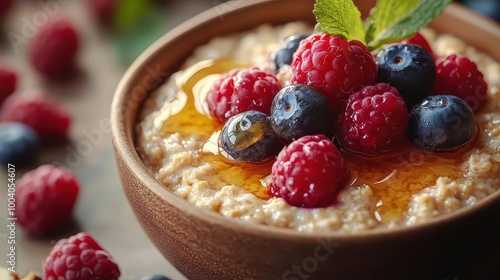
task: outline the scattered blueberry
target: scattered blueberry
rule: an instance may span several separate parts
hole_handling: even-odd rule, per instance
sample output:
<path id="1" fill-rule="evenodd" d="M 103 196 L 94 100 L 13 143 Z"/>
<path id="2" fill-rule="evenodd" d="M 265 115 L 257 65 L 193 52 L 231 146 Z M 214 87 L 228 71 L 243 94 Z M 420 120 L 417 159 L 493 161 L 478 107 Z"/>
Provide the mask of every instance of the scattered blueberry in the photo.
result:
<path id="1" fill-rule="evenodd" d="M 480 13 L 497 21 L 498 22 L 500 22 L 500 1 L 496 0 L 462 0 L 461 2 L 466 6 L 474 10 L 479 13 Z"/>
<path id="2" fill-rule="evenodd" d="M 9 123 L 4 123 L 0 124 L 0 161 L 2 165 L 10 164 L 19 165 L 26 164 L 33 160 L 36 155 L 38 139 L 36 132 L 31 128 L 23 124 L 11 122 Z"/>
<path id="3" fill-rule="evenodd" d="M 380 51 L 376 57 L 376 62 L 378 66 L 378 74 L 377 81 L 388 83 L 397 89 L 403 97 L 409 109 L 431 93 L 436 77 L 436 68 L 434 59 L 425 49 L 413 44 L 400 44 L 390 46 Z"/>
<path id="4" fill-rule="evenodd" d="M 219 148 L 222 155 L 231 160 L 250 163 L 263 163 L 271 160 L 280 152 L 284 145 L 274 132 L 269 124 L 267 115 L 261 112 L 255 111 L 249 111 L 235 115 L 227 121 L 222 130 L 219 139 Z"/>
<path id="5" fill-rule="evenodd" d="M 140 279 L 142 280 L 169 280 L 171 279 L 162 275 L 147 275 L 149 276 L 145 276 Z"/>
<path id="6" fill-rule="evenodd" d="M 456 150 L 470 142 L 476 134 L 476 124 L 474 115 L 472 110 L 464 100 L 452 95 L 437 95 L 427 97 L 418 105 L 413 108 L 410 113 L 409 136 L 414 143 L 423 148 L 433 152 L 448 152 Z"/>
<path id="7" fill-rule="evenodd" d="M 285 40 L 282 46 L 276 53 L 274 56 L 274 65 L 276 73 L 284 65 L 291 65 L 293 59 L 293 55 L 298 48 L 299 45 L 302 40 L 308 37 L 308 35 L 297 34 L 289 37 Z"/>
<path id="8" fill-rule="evenodd" d="M 325 95 L 311 87 L 306 85 L 292 84 L 281 89 L 275 97 L 272 104 L 271 109 L 270 123 L 277 136 L 289 143 L 305 135 L 323 134 L 329 137 L 333 135 L 334 120 L 333 111 Z"/>

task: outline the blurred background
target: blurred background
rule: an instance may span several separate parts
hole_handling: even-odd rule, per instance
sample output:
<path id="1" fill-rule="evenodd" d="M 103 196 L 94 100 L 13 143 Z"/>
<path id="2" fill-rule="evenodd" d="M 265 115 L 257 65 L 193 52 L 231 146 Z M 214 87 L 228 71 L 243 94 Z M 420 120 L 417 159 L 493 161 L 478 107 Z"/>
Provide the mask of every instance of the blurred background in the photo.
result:
<path id="1" fill-rule="evenodd" d="M 55 241 L 82 231 L 91 233 L 116 260 L 122 272 L 122 279 L 140 279 L 143 275 L 158 274 L 168 275 L 171 279 L 185 279 L 160 254 L 148 239 L 135 219 L 122 191 L 114 160 L 109 129 L 109 109 L 115 88 L 127 68 L 142 51 L 159 37 L 185 20 L 202 11 L 220 4 L 232 7 L 242 0 L 225 1 L 220 0 L 4 0 L 0 0 L 0 78 L 3 72 L 14 73 L 16 82 L 7 86 L 0 81 L 0 103 L 7 95 L 20 94 L 40 94 L 72 114 L 72 123 L 66 136 L 56 140 L 45 141 L 35 159 L 25 168 L 16 170 L 18 178 L 25 172 L 42 164 L 53 164 L 65 167 L 74 173 L 80 181 L 81 191 L 72 223 L 61 232 L 41 238 L 34 238 L 17 229 L 17 272 L 22 274 L 28 271 L 42 272 L 42 261 L 48 254 Z M 54 22 L 61 19 L 70 24 L 77 37 L 75 54 L 59 53 L 53 61 L 44 61 L 39 58 L 54 42 L 67 43 L 63 34 L 56 35 L 54 40 L 45 41 L 36 34 Z M 500 22 L 500 0 L 459 0 L 465 5 L 495 20 Z M 4 266 L 7 236 L 5 227 L 0 224 L 0 266 Z M 0 223 L 6 220 L 5 202 L 7 192 L 5 188 L 0 188 Z M 4 169 L 0 173 L 0 182 L 7 182 Z M 69 67 L 63 67 L 66 60 L 74 60 Z"/>

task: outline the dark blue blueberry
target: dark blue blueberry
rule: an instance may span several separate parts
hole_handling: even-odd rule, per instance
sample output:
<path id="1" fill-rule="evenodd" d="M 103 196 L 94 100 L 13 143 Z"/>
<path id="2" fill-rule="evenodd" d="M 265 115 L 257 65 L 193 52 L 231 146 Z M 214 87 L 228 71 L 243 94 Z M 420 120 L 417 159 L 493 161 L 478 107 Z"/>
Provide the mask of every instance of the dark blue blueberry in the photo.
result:
<path id="1" fill-rule="evenodd" d="M 387 83 L 396 88 L 403 97 L 409 109 L 431 93 L 436 77 L 436 68 L 434 58 L 424 49 L 418 46 L 411 44 L 399 44 L 390 46 L 380 51 L 376 57 L 376 62 L 378 66 L 378 74 L 377 81 Z"/>
<path id="2" fill-rule="evenodd" d="M 476 133 L 476 124 L 473 112 L 466 102 L 458 97 L 451 95 L 438 95 L 427 97 L 418 105 L 413 108 L 410 113 L 409 134 L 410 139 L 417 145 L 432 152 L 449 152 L 457 150 L 470 142 L 474 137 Z"/>
<path id="3" fill-rule="evenodd" d="M 23 124 L 17 123 L 2 123 L 0 126 L 0 161 L 3 166 L 9 163 L 16 165 L 21 165 L 29 163 L 35 159 L 37 150 L 38 138 L 36 132 L 31 128 Z"/>
<path id="4" fill-rule="evenodd" d="M 162 275 L 148 275 L 150 276 L 145 276 L 140 279 L 142 280 L 169 280 L 171 279 Z"/>
<path id="5" fill-rule="evenodd" d="M 462 0 L 461 2 L 466 6 L 480 13 L 497 21 L 498 22 L 500 22 L 500 1 L 496 0 Z"/>
<path id="6" fill-rule="evenodd" d="M 322 93 L 307 85 L 292 84 L 284 87 L 278 92 L 273 101 L 271 108 L 270 122 L 273 129 L 278 136 L 286 142 L 289 143 L 305 135 L 323 134 L 329 137 L 333 135 L 334 120 L 333 111 L 327 99 Z"/>
<path id="7" fill-rule="evenodd" d="M 219 139 L 219 148 L 222 155 L 231 160 L 250 163 L 263 163 L 274 159 L 284 146 L 281 140 L 276 136 L 269 123 L 267 115 L 261 112 L 255 111 L 249 111 L 235 115 L 227 121 L 222 130 Z"/>
<path id="8" fill-rule="evenodd" d="M 274 56 L 274 68 L 276 72 L 284 65 L 291 65 L 293 59 L 293 55 L 297 50 L 299 45 L 302 40 L 308 37 L 308 35 L 297 34 L 299 35 L 294 35 L 287 38 L 284 42 L 282 47 L 278 50 Z"/>

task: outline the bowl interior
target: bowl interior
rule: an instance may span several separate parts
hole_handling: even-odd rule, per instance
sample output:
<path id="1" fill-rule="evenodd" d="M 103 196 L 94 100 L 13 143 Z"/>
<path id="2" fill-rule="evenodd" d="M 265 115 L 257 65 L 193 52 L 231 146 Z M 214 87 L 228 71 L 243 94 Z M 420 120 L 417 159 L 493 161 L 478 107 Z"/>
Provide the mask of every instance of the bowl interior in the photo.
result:
<path id="1" fill-rule="evenodd" d="M 173 194 L 156 181 L 142 162 L 135 148 L 136 121 L 138 113 L 149 92 L 162 84 L 165 79 L 175 72 L 196 47 L 207 42 L 213 37 L 250 29 L 262 23 L 280 24 L 292 21 L 301 20 L 314 24 L 315 20 L 312 11 L 314 0 L 258 0 L 254 1 L 234 1 L 238 4 L 224 3 L 205 12 L 174 29 L 151 46 L 137 59 L 124 76 L 117 89 L 113 101 L 111 117 L 113 136 L 116 153 L 131 169 L 134 177 L 138 179 L 166 203 L 196 218 L 206 220 L 213 224 L 233 228 L 239 231 L 252 232 L 256 234 L 286 235 L 291 238 L 312 238 L 336 236 L 341 239 L 354 237 L 365 238 L 376 235 L 380 236 L 397 233 L 402 234 L 408 231 L 420 231 L 434 225 L 445 223 L 453 218 L 458 218 L 470 215 L 479 208 L 487 207 L 500 201 L 500 192 L 495 193 L 474 206 L 462 209 L 452 214 L 436 218 L 426 223 L 412 227 L 372 231 L 347 236 L 343 234 L 309 234 L 261 225 L 250 225 L 222 217 L 221 215 L 200 209 Z M 430 25 L 438 32 L 449 33 L 461 38 L 478 49 L 488 53 L 497 60 L 500 60 L 500 29 L 495 23 L 475 14 L 456 4 L 451 4 L 444 13 Z M 365 17 L 375 1 L 360 1 L 355 1 Z"/>

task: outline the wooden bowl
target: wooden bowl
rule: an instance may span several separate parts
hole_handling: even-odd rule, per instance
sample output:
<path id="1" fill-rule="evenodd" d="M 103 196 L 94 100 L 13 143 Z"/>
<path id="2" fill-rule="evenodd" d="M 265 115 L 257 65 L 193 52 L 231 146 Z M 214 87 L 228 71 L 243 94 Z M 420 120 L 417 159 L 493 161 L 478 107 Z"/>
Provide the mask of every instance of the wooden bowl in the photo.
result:
<path id="1" fill-rule="evenodd" d="M 314 0 L 256 0 L 252 1 L 233 1 L 219 5 L 193 18 L 166 34 L 141 55 L 125 74 L 116 91 L 112 106 L 111 118 L 114 148 L 121 178 L 125 192 L 138 219 L 153 242 L 163 254 L 176 268 L 190 279 L 468 279 L 481 279 L 499 274 L 498 263 L 500 259 L 500 192 L 496 192 L 475 205 L 435 219 L 424 224 L 390 230 L 369 231 L 357 234 L 313 234 L 235 221 L 212 212 L 198 208 L 175 195 L 156 181 L 139 157 L 135 148 L 136 118 L 143 102 L 149 92 L 160 85 L 170 73 L 174 73 L 195 48 L 216 36 L 250 29 L 262 23 L 280 24 L 291 21 L 302 20 L 315 23 L 312 11 Z M 454 34 L 500 61 L 500 28 L 492 22 L 456 4 L 452 4 L 431 25 L 436 31 Z M 375 1 L 361 1 L 355 1 L 365 16 Z"/>

